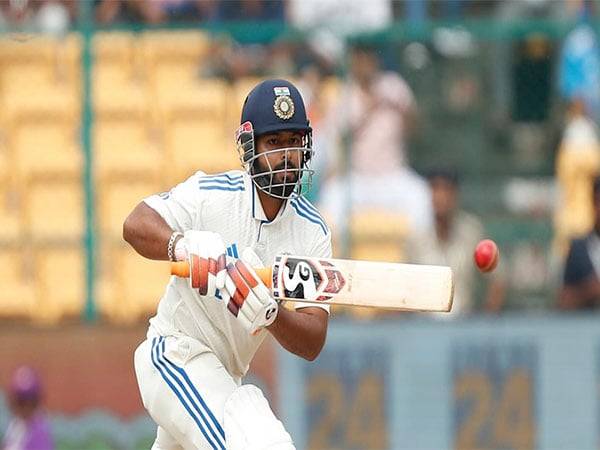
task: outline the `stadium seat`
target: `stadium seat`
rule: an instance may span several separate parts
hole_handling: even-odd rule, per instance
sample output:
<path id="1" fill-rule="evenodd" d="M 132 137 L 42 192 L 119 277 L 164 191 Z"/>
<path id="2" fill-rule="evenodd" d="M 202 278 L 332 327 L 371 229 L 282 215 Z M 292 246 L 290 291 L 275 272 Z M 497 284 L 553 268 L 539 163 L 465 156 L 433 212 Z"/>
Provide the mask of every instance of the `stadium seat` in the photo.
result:
<path id="1" fill-rule="evenodd" d="M 14 167 L 17 179 L 22 183 L 27 183 L 33 179 L 64 178 L 80 179 L 83 162 L 83 156 L 78 144 L 78 137 L 75 127 L 62 121 L 35 121 L 30 123 L 24 122 L 17 126 L 13 130 L 11 142 L 14 154 Z"/>
<path id="2" fill-rule="evenodd" d="M 35 118 L 42 120 L 69 120 L 76 124 L 79 118 L 80 100 L 76 86 L 65 81 L 61 82 L 54 80 L 51 75 L 53 68 L 48 67 L 46 71 L 34 66 L 11 66 L 2 70 L 2 98 L 0 104 L 0 112 L 4 123 L 13 123 L 24 119 L 30 121 Z"/>
<path id="3" fill-rule="evenodd" d="M 226 108 L 228 101 L 228 85 L 221 79 L 199 79 L 175 82 L 165 73 L 161 76 L 157 76 L 156 83 L 156 111 L 155 116 L 159 123 L 171 122 L 180 119 L 210 120 L 223 123 L 226 117 Z"/>
<path id="4" fill-rule="evenodd" d="M 20 63 L 51 63 L 55 60 L 57 48 L 60 41 L 52 37 L 39 34 L 37 35 L 29 35 L 21 39 L 16 39 L 8 37 L 0 38 L 0 59 L 2 66 Z"/>
<path id="5" fill-rule="evenodd" d="M 33 276 L 33 273 L 24 271 L 27 267 L 31 267 L 31 264 L 23 265 L 24 257 L 22 249 L 14 246 L 8 247 L 0 246 L 0 264 L 2 268 L 0 272 L 0 311 L 0 317 L 5 318 L 12 318 L 16 317 L 23 318 L 31 316 L 35 308 L 35 298 L 33 284 L 32 280 L 27 275 Z"/>
<path id="6" fill-rule="evenodd" d="M 82 313 L 85 301 L 85 268 L 83 247 L 79 245 L 73 246 L 43 247 L 36 249 L 34 266 L 35 270 L 35 278 L 36 300 L 33 318 L 36 322 L 53 323 L 63 318 L 68 317 L 78 316 Z"/>
<path id="7" fill-rule="evenodd" d="M 96 179 L 101 181 L 118 178 L 129 179 L 135 176 L 154 180 L 158 180 L 164 170 L 163 161 L 163 154 L 157 145 L 149 137 L 149 131 L 145 122 L 138 120 L 121 119 L 121 120 L 106 119 L 96 121 L 93 128 L 93 139 L 94 168 Z"/>
<path id="8" fill-rule="evenodd" d="M 191 62 L 199 64 L 201 60 L 206 54 L 209 48 L 210 40 L 207 34 L 197 30 L 189 30 L 187 31 L 175 31 L 147 32 L 142 34 L 140 40 L 140 50 L 147 71 L 153 69 L 157 63 L 163 63 L 166 61 Z"/>
<path id="9" fill-rule="evenodd" d="M 233 136 L 226 133 L 222 124 L 205 121 L 203 122 L 179 120 L 171 124 L 166 131 L 166 148 L 173 177 L 172 181 L 181 181 L 199 170 L 209 173 L 217 173 L 228 170 L 239 168 L 240 164 Z"/>
<path id="10" fill-rule="evenodd" d="M 132 118 L 146 120 L 148 112 L 148 101 L 143 80 L 134 78 L 126 68 L 118 65 L 112 64 L 103 65 L 101 64 L 94 68 L 92 83 L 92 98 L 94 110 L 97 119 L 114 118 Z"/>
<path id="11" fill-rule="evenodd" d="M 379 261 L 399 262 L 403 260 L 403 245 L 409 229 L 408 219 L 404 215 L 378 210 L 366 210 L 360 212 L 356 212 L 352 215 L 350 223 L 351 243 L 351 258 L 356 259 Z"/>
<path id="12" fill-rule="evenodd" d="M 5 177 L 0 182 L 0 245 L 7 245 L 12 246 L 17 245 L 22 235 L 22 231 L 20 210 L 19 193 L 15 186 L 9 182 Z"/>
<path id="13" fill-rule="evenodd" d="M 103 271 L 103 276 L 98 286 L 98 306 L 101 314 L 118 323 L 128 323 L 135 322 L 154 313 L 170 276 L 168 263 L 149 260 L 141 256 L 128 246 L 118 245 L 107 249 L 106 253 L 110 266 Z"/>
<path id="14" fill-rule="evenodd" d="M 94 35 L 93 42 L 94 61 L 97 66 L 103 66 L 112 65 L 121 67 L 130 75 L 133 62 L 135 58 L 135 51 L 136 41 L 132 33 L 124 32 L 99 32 Z"/>
<path id="15" fill-rule="evenodd" d="M 122 228 L 124 220 L 137 204 L 150 195 L 157 193 L 158 189 L 158 183 L 137 179 L 131 180 L 121 180 L 102 184 L 97 192 L 101 195 L 97 198 L 98 221 L 103 238 L 112 241 L 122 241 Z"/>
<path id="16" fill-rule="evenodd" d="M 26 231 L 34 243 L 62 243 L 67 242 L 72 243 L 79 242 L 83 236 L 85 212 L 82 185 L 80 181 L 53 181 L 35 183 L 30 186 L 24 196 L 25 198 L 24 212 Z"/>

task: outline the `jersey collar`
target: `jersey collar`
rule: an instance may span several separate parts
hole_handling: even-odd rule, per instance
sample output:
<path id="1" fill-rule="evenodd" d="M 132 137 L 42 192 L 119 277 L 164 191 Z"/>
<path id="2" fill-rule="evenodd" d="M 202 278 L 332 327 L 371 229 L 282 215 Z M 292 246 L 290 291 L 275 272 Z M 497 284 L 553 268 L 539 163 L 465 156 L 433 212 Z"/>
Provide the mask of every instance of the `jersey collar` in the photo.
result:
<path id="1" fill-rule="evenodd" d="M 246 174 L 245 174 L 244 178 L 246 190 L 250 194 L 251 213 L 254 219 L 264 222 L 273 223 L 279 220 L 284 214 L 287 209 L 288 202 L 286 201 L 283 203 L 276 217 L 271 221 L 269 221 L 265 214 L 258 194 L 258 190 L 255 185 L 251 178 Z"/>

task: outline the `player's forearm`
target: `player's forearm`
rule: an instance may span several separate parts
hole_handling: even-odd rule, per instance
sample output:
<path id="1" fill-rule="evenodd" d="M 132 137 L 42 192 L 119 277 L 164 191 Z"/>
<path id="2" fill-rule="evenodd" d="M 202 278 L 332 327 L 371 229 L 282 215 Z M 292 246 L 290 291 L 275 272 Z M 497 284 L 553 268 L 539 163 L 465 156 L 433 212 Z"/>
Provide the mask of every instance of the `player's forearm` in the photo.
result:
<path id="1" fill-rule="evenodd" d="M 284 308 L 280 308 L 277 318 L 273 324 L 268 327 L 268 329 L 279 343 L 287 350 L 307 360 L 312 361 L 319 355 L 324 345 L 327 333 L 328 313 L 319 308 L 309 308 L 298 311 L 291 311 Z"/>
<path id="2" fill-rule="evenodd" d="M 167 248 L 170 237 L 173 232 L 171 228 L 159 214 L 143 202 L 134 209 L 126 219 L 123 225 L 123 238 L 127 242 L 141 255 L 147 258 L 157 260 L 168 260 Z"/>

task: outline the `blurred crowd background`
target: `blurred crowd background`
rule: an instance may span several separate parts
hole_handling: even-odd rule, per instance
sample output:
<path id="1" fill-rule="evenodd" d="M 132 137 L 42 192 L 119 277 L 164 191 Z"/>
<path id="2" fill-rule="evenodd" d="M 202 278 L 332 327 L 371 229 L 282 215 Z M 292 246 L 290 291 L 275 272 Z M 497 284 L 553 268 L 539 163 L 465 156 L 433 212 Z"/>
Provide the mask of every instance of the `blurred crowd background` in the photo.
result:
<path id="1" fill-rule="evenodd" d="M 299 84 L 314 130 L 316 183 L 307 195 L 332 227 L 335 257 L 452 265 L 457 279 L 454 312 L 434 319 L 463 320 L 596 309 L 600 296 L 600 144 L 597 127 L 600 116 L 600 44 L 598 32 L 600 2 L 593 0 L 226 0 L 3 0 L 0 4 L 0 315 L 6 330 L 29 333 L 34 356 L 39 349 L 38 331 L 54 333 L 66 327 L 103 326 L 140 337 L 147 318 L 152 315 L 169 275 L 165 265 L 142 259 L 121 240 L 121 225 L 127 213 L 145 196 L 167 190 L 199 169 L 210 173 L 239 168 L 234 139 L 243 100 L 251 88 L 264 77 L 283 77 Z M 475 244 L 486 236 L 500 244 L 501 262 L 495 273 L 480 275 L 472 262 Z M 369 324 L 374 320 L 403 323 L 414 315 L 339 309 L 334 316 Z M 36 365 L 13 348 L 11 361 Z M 9 381 L 8 365 L 0 381 Z"/>

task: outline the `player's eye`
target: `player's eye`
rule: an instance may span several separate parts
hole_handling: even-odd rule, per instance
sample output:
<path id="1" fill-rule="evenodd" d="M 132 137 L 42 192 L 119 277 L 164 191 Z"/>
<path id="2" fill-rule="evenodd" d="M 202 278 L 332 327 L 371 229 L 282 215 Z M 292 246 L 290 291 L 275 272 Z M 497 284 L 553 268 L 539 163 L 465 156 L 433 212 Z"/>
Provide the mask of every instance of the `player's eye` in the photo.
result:
<path id="1" fill-rule="evenodd" d="M 291 146 L 299 146 L 301 141 L 298 137 L 294 137 L 290 139 L 290 142 Z"/>
<path id="2" fill-rule="evenodd" d="M 267 140 L 267 144 L 271 146 L 274 146 L 278 144 L 278 140 L 275 138 L 270 138 Z"/>

